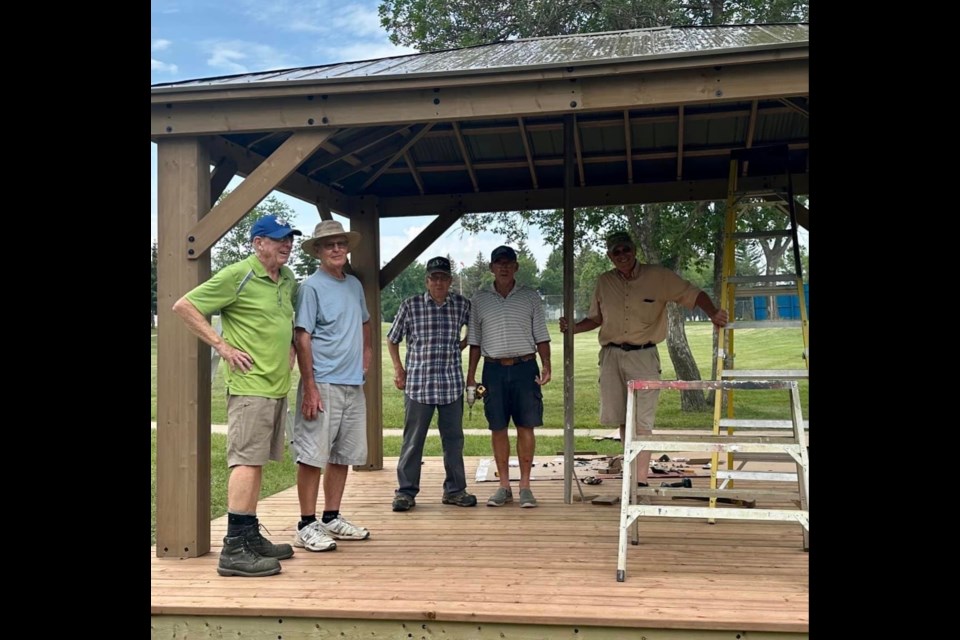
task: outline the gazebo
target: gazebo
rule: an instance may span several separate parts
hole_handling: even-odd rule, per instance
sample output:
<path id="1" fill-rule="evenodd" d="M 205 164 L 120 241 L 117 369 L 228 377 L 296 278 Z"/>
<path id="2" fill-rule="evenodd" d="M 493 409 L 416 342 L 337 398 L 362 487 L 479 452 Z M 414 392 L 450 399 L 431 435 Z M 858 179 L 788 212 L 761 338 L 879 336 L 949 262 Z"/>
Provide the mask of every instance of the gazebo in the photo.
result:
<path id="1" fill-rule="evenodd" d="M 158 434 L 157 557 L 200 557 L 210 551 L 210 360 L 208 350 L 171 314 L 172 302 L 210 275 L 210 247 L 248 212 L 275 190 L 314 204 L 323 220 L 337 212 L 368 239 L 350 258 L 373 316 L 374 364 L 367 376 L 369 469 L 383 468 L 379 313 L 381 290 L 462 216 L 482 212 L 555 208 L 564 210 L 565 281 L 571 282 L 575 207 L 725 199 L 731 150 L 773 144 L 788 146 L 794 193 L 808 192 L 809 32 L 806 23 L 645 29 L 509 41 L 447 51 L 154 85 L 151 92 L 151 138 L 158 150 Z M 432 214 L 437 219 L 385 266 L 379 252 L 379 222 L 382 218 Z M 782 168 L 756 162 L 740 183 L 745 188 L 783 187 Z M 565 437 L 573 444 L 572 376 L 565 376 Z M 562 354 L 566 372 L 573 371 L 572 336 L 565 336 Z M 235 175 L 244 181 L 218 204 L 218 198 Z M 564 299 L 565 315 L 572 317 L 572 291 L 568 286 Z M 810 214 L 801 209 L 799 222 L 808 227 Z M 571 499 L 568 476 L 564 498 Z"/>

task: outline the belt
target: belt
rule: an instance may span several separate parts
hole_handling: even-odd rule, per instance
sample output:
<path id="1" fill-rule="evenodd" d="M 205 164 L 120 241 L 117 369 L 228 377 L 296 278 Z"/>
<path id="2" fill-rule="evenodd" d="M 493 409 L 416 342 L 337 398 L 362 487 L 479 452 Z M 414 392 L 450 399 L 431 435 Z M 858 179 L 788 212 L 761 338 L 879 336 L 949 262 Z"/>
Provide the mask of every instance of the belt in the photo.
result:
<path id="1" fill-rule="evenodd" d="M 484 359 L 486 363 L 495 363 L 504 366 L 511 366 L 523 362 L 535 359 L 536 355 L 537 354 L 533 353 L 513 358 L 493 358 L 485 357 Z"/>
<path id="2" fill-rule="evenodd" d="M 606 346 L 619 348 L 624 351 L 629 351 L 646 349 L 651 348 L 656 346 L 657 343 L 649 342 L 642 345 L 623 344 L 609 343 Z"/>

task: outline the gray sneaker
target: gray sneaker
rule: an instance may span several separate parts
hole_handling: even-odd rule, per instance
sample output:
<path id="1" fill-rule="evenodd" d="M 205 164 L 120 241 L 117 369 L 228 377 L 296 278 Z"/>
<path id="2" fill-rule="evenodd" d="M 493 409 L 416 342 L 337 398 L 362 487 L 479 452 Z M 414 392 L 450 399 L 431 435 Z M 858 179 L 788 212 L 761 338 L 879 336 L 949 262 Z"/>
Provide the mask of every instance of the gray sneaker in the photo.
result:
<path id="1" fill-rule="evenodd" d="M 361 540 L 366 539 L 370 536 L 370 532 L 366 528 L 357 526 L 347 521 L 341 514 L 333 520 L 327 523 L 317 520 L 319 528 L 333 538 L 340 540 Z"/>
<path id="2" fill-rule="evenodd" d="M 513 502 L 512 490 L 509 488 L 499 487 L 495 493 L 491 495 L 487 502 L 487 506 L 498 507 L 510 502 Z"/>
<path id="3" fill-rule="evenodd" d="M 260 555 L 269 558 L 275 558 L 279 560 L 287 559 L 293 556 L 294 552 L 290 544 L 273 544 L 260 533 L 260 529 L 265 527 L 259 523 L 255 525 L 251 525 L 245 530 L 242 533 L 253 550 Z"/>
<path id="4" fill-rule="evenodd" d="M 520 488 L 520 508 L 532 508 L 537 506 L 537 501 L 533 494 L 531 489 L 527 488 Z"/>
<path id="5" fill-rule="evenodd" d="M 395 496 L 392 502 L 392 510 L 396 512 L 407 511 L 415 506 L 415 498 L 407 494 L 398 492 Z"/>
<path id="6" fill-rule="evenodd" d="M 224 545 L 219 558 L 217 573 L 222 576 L 232 576 L 257 577 L 274 575 L 280 573 L 281 567 L 278 558 L 264 557 L 252 549 L 246 537 L 242 536 L 224 537 Z"/>

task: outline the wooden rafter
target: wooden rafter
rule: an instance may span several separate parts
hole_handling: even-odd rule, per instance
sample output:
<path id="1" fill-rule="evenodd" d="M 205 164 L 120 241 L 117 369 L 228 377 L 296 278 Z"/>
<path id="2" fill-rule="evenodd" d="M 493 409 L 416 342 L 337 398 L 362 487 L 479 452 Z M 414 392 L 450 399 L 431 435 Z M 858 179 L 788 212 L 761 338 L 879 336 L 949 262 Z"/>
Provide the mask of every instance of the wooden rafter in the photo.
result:
<path id="1" fill-rule="evenodd" d="M 678 111 L 678 128 L 677 151 L 677 179 L 678 181 L 682 180 L 683 174 L 684 139 L 685 140 L 684 128 L 685 120 L 684 106 L 680 104 Z"/>
<path id="2" fill-rule="evenodd" d="M 389 262 L 381 269 L 379 283 L 381 290 L 385 288 L 421 254 L 438 239 L 445 232 L 459 220 L 460 215 L 441 214 Z"/>
<path id="3" fill-rule="evenodd" d="M 425 195 L 425 189 L 421 177 L 413 160 L 410 155 L 408 150 L 403 150 L 403 158 L 408 167 L 421 195 Z"/>
<path id="4" fill-rule="evenodd" d="M 473 186 L 474 192 L 479 192 L 479 187 L 477 177 L 472 165 L 472 162 L 466 146 L 465 141 L 458 122 L 455 121 L 451 123 L 457 143 L 461 152 L 465 165 Z"/>
<path id="5" fill-rule="evenodd" d="M 633 170 L 632 147 L 632 136 L 629 110 L 624 110 L 624 123 L 625 151 L 625 156 L 627 171 L 627 180 L 628 184 L 633 184 Z"/>
<path id="6" fill-rule="evenodd" d="M 518 119 L 519 130 L 525 152 L 533 186 L 534 190 L 539 188 L 534 162 L 524 121 L 522 117 Z"/>
<path id="7" fill-rule="evenodd" d="M 382 164 L 380 168 L 360 186 L 361 190 L 366 188 L 377 180 L 383 173 L 386 170 L 422 137 L 426 133 L 431 129 L 434 123 L 431 122 L 426 124 L 422 129 L 402 146 L 401 149 L 388 160 Z"/>
<path id="8" fill-rule="evenodd" d="M 777 100 L 782 103 L 788 107 L 792 110 L 806 117 L 809 117 L 809 112 L 805 109 L 788 98 L 782 98 L 782 97 Z"/>
<path id="9" fill-rule="evenodd" d="M 237 173 L 238 168 L 234 159 L 228 156 L 221 156 L 219 160 L 216 164 L 211 174 L 210 183 L 210 194 L 211 198 L 210 207 L 213 207 L 217 200 Z"/>
<path id="10" fill-rule="evenodd" d="M 751 148 L 754 140 L 758 115 L 758 100 L 753 100 L 751 106 L 750 115 L 744 145 L 747 148 Z M 742 176 L 748 175 L 749 160 L 745 160 L 742 164 Z"/>
<path id="11" fill-rule="evenodd" d="M 340 149 L 340 151 L 328 157 L 321 160 L 319 164 L 312 166 L 306 174 L 311 176 L 324 168 L 344 159 L 351 158 L 347 160 L 353 166 L 359 166 L 363 161 L 354 155 L 394 135 L 409 135 L 410 131 L 408 126 L 398 128 L 381 128 L 369 134 L 352 141 Z M 356 164 L 352 160 L 356 160 Z"/>
<path id="12" fill-rule="evenodd" d="M 359 172 L 364 171 L 369 173 L 373 166 L 393 156 L 394 160 L 399 156 L 403 149 L 402 145 L 392 144 L 389 146 L 374 150 L 372 155 L 363 158 L 363 164 L 356 166 L 343 168 L 332 172 L 323 178 L 330 184 L 338 183 L 346 178 Z M 416 133 L 420 134 L 423 130 L 422 126 Z"/>
<path id="13" fill-rule="evenodd" d="M 578 124 L 576 115 L 574 113 L 573 120 L 573 137 L 575 145 L 575 149 L 576 163 L 579 171 L 580 181 L 579 186 L 586 186 L 584 170 L 584 166 L 582 154 L 581 143 Z"/>

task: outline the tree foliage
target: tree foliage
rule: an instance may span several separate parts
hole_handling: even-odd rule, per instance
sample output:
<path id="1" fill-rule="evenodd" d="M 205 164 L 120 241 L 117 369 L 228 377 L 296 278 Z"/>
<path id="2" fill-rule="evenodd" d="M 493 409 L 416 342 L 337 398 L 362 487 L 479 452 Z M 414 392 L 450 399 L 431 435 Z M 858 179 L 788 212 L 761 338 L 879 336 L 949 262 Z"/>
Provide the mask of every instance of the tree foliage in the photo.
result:
<path id="1" fill-rule="evenodd" d="M 381 24 L 388 32 L 391 42 L 397 45 L 410 46 L 422 52 L 477 45 L 512 39 L 666 26 L 786 22 L 808 20 L 809 3 L 792 0 L 595 0 L 587 3 L 582 0 L 490 0 L 486 2 L 463 2 L 459 0 L 384 0 L 378 7 Z"/>
<path id="2" fill-rule="evenodd" d="M 381 312 L 383 321 L 388 322 L 393 321 L 402 301 L 408 297 L 425 292 L 426 264 L 414 261 L 389 284 L 381 293 Z"/>

